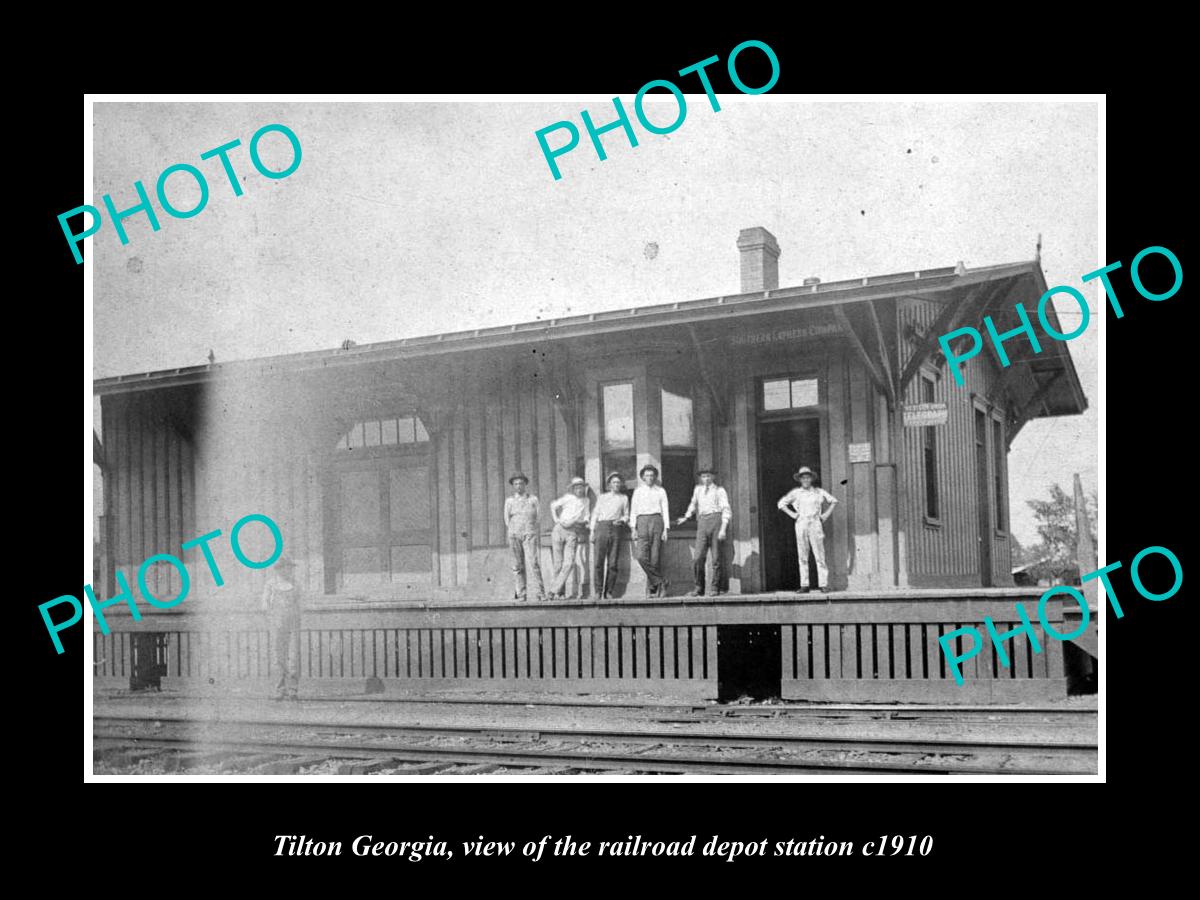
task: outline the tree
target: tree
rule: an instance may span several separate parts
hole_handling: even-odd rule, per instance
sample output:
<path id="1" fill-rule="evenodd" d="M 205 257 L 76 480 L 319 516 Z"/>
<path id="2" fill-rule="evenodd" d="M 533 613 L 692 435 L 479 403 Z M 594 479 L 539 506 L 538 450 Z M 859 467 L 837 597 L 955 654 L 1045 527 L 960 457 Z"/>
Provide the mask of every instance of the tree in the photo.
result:
<path id="1" fill-rule="evenodd" d="M 1014 534 L 1009 534 L 1009 540 L 1011 551 L 1012 566 L 1018 566 L 1022 565 L 1030 560 L 1029 552 L 1020 542 Z"/>
<path id="2" fill-rule="evenodd" d="M 1049 500 L 1026 500 L 1035 515 L 1040 542 L 1024 550 L 1023 558 L 1032 564 L 1029 575 L 1036 581 L 1071 581 L 1077 574 L 1076 554 L 1077 536 L 1073 496 L 1054 483 L 1051 487 Z M 1097 503 L 1095 491 L 1085 502 L 1093 538 L 1097 532 Z"/>

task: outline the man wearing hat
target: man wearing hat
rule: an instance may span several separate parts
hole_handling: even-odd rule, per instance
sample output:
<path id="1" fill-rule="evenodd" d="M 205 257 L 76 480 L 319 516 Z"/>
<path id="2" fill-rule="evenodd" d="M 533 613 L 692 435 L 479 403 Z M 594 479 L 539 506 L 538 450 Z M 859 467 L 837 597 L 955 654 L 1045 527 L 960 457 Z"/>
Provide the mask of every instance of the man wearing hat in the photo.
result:
<path id="1" fill-rule="evenodd" d="M 810 543 L 816 563 L 819 589 L 823 592 L 828 592 L 828 572 L 825 560 L 823 522 L 831 515 L 837 499 L 821 488 L 814 486 L 815 476 L 814 471 L 805 466 L 800 468 L 793 477 L 801 486 L 788 492 L 778 503 L 778 508 L 794 519 L 799 562 L 800 588 L 797 593 L 809 592 L 809 575 L 808 560 Z M 825 502 L 829 504 L 828 510 L 822 513 Z"/>
<path id="2" fill-rule="evenodd" d="M 504 517 L 513 559 L 513 569 L 516 585 L 514 598 L 519 601 L 527 600 L 526 573 L 531 573 L 535 582 L 537 601 L 545 600 L 539 558 L 539 506 L 537 497 L 527 492 L 528 478 L 522 473 L 516 473 L 508 480 L 515 492 L 505 500 Z"/>
<path id="3" fill-rule="evenodd" d="M 707 556 L 711 546 L 714 565 L 712 591 L 714 595 L 722 595 L 723 575 L 722 548 L 732 514 L 727 494 L 724 488 L 714 484 L 715 470 L 711 468 L 701 468 L 698 473 L 700 482 L 695 488 L 687 512 L 675 523 L 681 525 L 695 514 L 699 516 L 694 547 L 694 588 L 687 596 L 703 596 L 705 592 L 705 575 Z"/>
<path id="4" fill-rule="evenodd" d="M 587 495 L 588 487 L 584 479 L 579 476 L 572 478 L 568 492 L 551 503 L 551 512 L 555 523 L 552 535 L 552 555 L 555 572 L 550 593 L 552 597 L 564 598 L 568 579 L 575 571 L 576 552 L 578 547 L 587 545 L 588 525 L 591 509 L 591 501 Z M 571 598 L 577 599 L 583 587 L 583 578 L 580 577 Z"/>
<path id="5" fill-rule="evenodd" d="M 288 556 L 280 556 L 269 575 L 261 599 L 261 608 L 267 615 L 271 637 L 270 658 L 272 669 L 279 674 L 273 700 L 298 700 L 298 687 L 300 656 L 300 591 L 294 577 L 296 565 Z"/>
<path id="6" fill-rule="evenodd" d="M 642 483 L 635 489 L 630 506 L 630 517 L 635 531 L 638 561 L 646 575 L 646 597 L 664 597 L 669 584 L 661 573 L 661 550 L 663 542 L 667 540 L 670 524 L 668 500 L 665 489 L 656 484 L 659 473 L 654 465 L 645 465 L 638 474 Z"/>
<path id="7" fill-rule="evenodd" d="M 624 491 L 624 477 L 616 471 L 609 473 L 606 483 L 609 489 L 598 498 L 592 513 L 590 526 L 593 545 L 593 558 L 595 562 L 594 589 L 597 599 L 611 599 L 618 575 L 618 558 L 621 535 L 620 528 L 629 522 L 629 503 Z"/>

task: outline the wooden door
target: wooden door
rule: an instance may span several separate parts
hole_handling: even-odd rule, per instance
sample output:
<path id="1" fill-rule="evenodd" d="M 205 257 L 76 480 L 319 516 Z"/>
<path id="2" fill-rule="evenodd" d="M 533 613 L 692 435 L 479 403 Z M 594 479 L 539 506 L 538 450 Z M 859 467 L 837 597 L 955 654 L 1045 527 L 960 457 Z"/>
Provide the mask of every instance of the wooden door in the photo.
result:
<path id="1" fill-rule="evenodd" d="M 758 453 L 759 473 L 758 500 L 761 539 L 760 546 L 764 591 L 795 590 L 799 585 L 798 555 L 795 540 L 794 520 L 777 508 L 777 501 L 797 485 L 792 476 L 801 465 L 815 469 L 820 474 L 822 465 L 820 423 L 814 416 L 763 421 L 758 424 Z M 815 560 L 810 556 L 810 583 L 816 586 Z"/>

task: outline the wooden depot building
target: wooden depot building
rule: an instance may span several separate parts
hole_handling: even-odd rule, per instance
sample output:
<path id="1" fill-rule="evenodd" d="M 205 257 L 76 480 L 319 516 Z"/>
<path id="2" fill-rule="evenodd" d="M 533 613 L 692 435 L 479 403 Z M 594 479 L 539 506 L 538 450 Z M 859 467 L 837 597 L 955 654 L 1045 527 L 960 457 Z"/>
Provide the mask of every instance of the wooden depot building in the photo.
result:
<path id="1" fill-rule="evenodd" d="M 935 639 L 956 625 L 1015 619 L 1013 601 L 1038 595 L 1012 584 L 1007 451 L 1031 418 L 1081 413 L 1087 404 L 1065 343 L 1008 342 L 1011 365 L 1003 369 L 989 349 L 965 365 L 966 386 L 956 387 L 938 347 L 938 336 L 990 314 L 1001 331 L 1019 324 L 1013 307 L 1047 290 L 1037 260 L 969 269 L 962 266 L 779 288 L 777 239 L 762 227 L 740 233 L 741 291 L 734 294 L 380 343 L 101 379 L 102 431 L 94 452 L 104 478 L 100 586 L 115 594 L 114 568 L 134 579 L 141 561 L 257 511 L 278 522 L 305 595 L 305 677 L 327 686 L 377 677 L 383 684 L 455 686 L 476 679 L 569 691 L 667 685 L 672 692 L 717 696 L 721 669 L 742 671 L 739 628 L 767 629 L 769 669 L 785 696 L 1008 698 L 1062 690 L 1061 648 L 1052 640 L 1045 654 L 1015 653 L 1013 669 L 999 667 L 991 648 L 967 664 L 968 685 L 955 691 Z M 543 510 L 543 574 L 550 573 L 550 503 L 578 473 L 598 492 L 605 472 L 620 471 L 631 488 L 647 462 L 660 468 L 674 519 L 686 508 L 699 464 L 714 465 L 731 501 L 727 597 L 690 599 L 692 527 L 672 527 L 665 552 L 672 597 L 643 601 L 642 573 L 625 543 L 616 601 L 515 604 L 502 511 L 511 473 L 524 470 Z M 150 679 L 252 680 L 266 676 L 265 628 L 252 611 L 265 575 L 239 568 L 225 546 L 224 587 L 216 588 L 197 549 L 186 556 L 194 582 L 187 602 L 134 623 L 112 606 L 113 635 L 96 635 L 97 676 L 118 683 Z M 840 502 L 825 529 L 832 594 L 799 596 L 793 521 L 775 508 L 801 464 L 811 467 Z M 178 581 L 167 566 L 150 571 L 149 586 L 164 598 L 176 595 Z M 590 586 L 590 559 L 579 567 Z"/>

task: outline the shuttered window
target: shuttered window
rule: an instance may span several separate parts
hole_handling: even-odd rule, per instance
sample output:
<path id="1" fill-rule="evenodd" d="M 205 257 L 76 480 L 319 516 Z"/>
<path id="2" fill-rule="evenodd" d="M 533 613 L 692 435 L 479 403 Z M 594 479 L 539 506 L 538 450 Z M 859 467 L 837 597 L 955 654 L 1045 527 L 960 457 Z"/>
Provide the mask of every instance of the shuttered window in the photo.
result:
<path id="1" fill-rule="evenodd" d="M 625 492 L 630 495 L 637 482 L 637 459 L 635 437 L 633 387 L 633 382 L 621 382 L 603 385 L 601 392 L 601 432 L 602 478 L 606 479 L 610 472 L 619 472 L 625 481 Z"/>
<path id="2" fill-rule="evenodd" d="M 993 471 L 996 517 L 996 529 L 1001 532 L 1007 532 L 1007 511 L 1006 494 L 1004 480 L 1006 456 L 1006 450 L 1003 438 L 1003 426 L 1000 420 L 993 419 Z"/>
<path id="3" fill-rule="evenodd" d="M 672 517 L 676 518 L 686 510 L 696 481 L 697 456 L 693 398 L 689 388 L 683 384 L 674 383 L 661 389 L 662 434 L 663 438 L 661 483 L 667 494 Z M 697 518 L 692 518 L 680 526 L 671 525 L 686 530 L 695 530 Z"/>
<path id="4" fill-rule="evenodd" d="M 937 426 L 928 426 L 923 428 L 923 453 L 925 492 L 925 514 L 928 519 L 940 520 L 940 500 L 938 476 Z M 931 403 L 936 402 L 936 382 L 932 377 L 922 373 L 922 402 Z"/>

